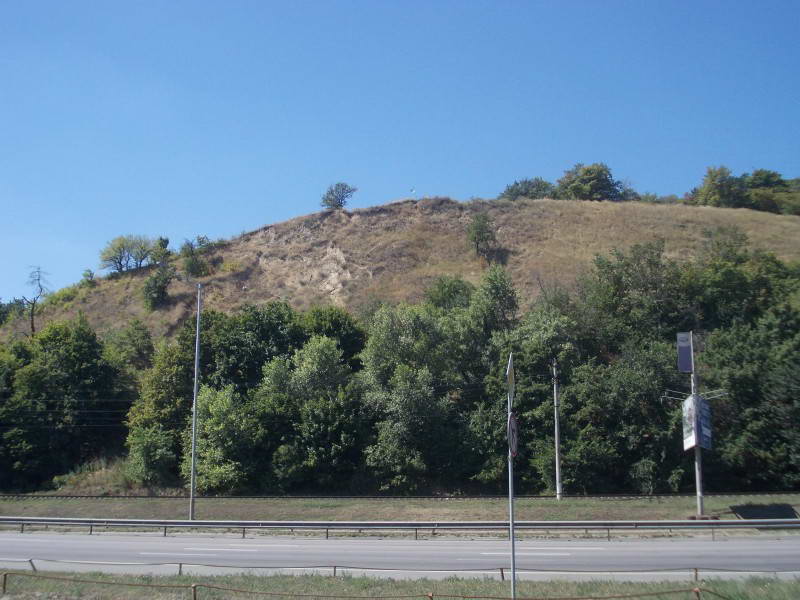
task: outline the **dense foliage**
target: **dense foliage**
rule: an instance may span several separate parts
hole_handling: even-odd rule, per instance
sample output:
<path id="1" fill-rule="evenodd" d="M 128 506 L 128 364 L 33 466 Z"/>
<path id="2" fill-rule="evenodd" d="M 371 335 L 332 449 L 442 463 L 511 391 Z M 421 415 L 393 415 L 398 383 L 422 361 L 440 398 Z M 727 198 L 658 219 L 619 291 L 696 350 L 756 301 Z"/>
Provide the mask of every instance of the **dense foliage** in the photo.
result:
<path id="1" fill-rule="evenodd" d="M 708 167 L 701 185 L 685 194 L 682 199 L 675 195 L 660 196 L 650 193 L 639 193 L 626 183 L 614 179 L 609 167 L 603 163 L 584 165 L 579 163 L 566 171 L 555 185 L 540 177 L 518 180 L 506 187 L 498 197 L 513 200 L 522 197 L 531 199 L 544 198 L 603 201 L 639 201 L 669 203 L 681 202 L 692 205 L 703 205 L 728 208 L 745 208 L 783 214 L 800 215 L 800 178 L 786 179 L 778 172 L 766 169 L 759 169 L 736 177 L 726 166 Z"/>
<path id="2" fill-rule="evenodd" d="M 572 293 L 547 288 L 530 310 L 521 315 L 512 281 L 500 266 L 490 266 L 477 286 L 447 275 L 434 280 L 420 304 L 382 305 L 363 324 L 342 308 L 320 307 L 301 313 L 278 301 L 249 307 L 234 315 L 205 310 L 201 323 L 197 474 L 200 493 L 233 493 L 502 491 L 505 483 L 505 368 L 509 352 L 514 351 L 517 386 L 516 409 L 520 422 L 520 450 L 515 467 L 520 494 L 554 489 L 552 362 L 559 364 L 564 486 L 569 493 L 658 492 L 692 489 L 692 455 L 682 451 L 679 403 L 664 397 L 664 390 L 688 390 L 688 377 L 676 372 L 675 332 L 694 330 L 702 389 L 725 389 L 727 394 L 712 401 L 715 448 L 705 454 L 708 490 L 798 489 L 800 480 L 800 268 L 751 248 L 739 230 L 723 229 L 708 234 L 703 252 L 693 260 L 678 263 L 658 240 L 598 257 Z M 145 327 L 138 321 L 99 340 L 83 320 L 52 324 L 29 339 L 0 347 L 0 487 L 33 488 L 95 456 L 127 451 L 126 476 L 138 486 L 185 485 L 189 474 L 190 413 L 193 387 L 194 321 L 189 319 L 174 340 L 153 343 Z"/>

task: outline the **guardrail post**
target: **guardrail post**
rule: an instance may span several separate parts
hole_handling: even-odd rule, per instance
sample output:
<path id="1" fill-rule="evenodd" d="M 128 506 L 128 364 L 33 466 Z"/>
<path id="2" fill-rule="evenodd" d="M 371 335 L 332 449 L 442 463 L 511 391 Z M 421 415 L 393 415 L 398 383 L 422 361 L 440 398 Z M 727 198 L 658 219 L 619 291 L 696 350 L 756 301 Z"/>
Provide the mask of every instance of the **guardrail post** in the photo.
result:
<path id="1" fill-rule="evenodd" d="M 715 541 L 715 528 L 712 527 L 711 530 L 712 541 Z"/>
<path id="2" fill-rule="evenodd" d="M 504 569 L 502 567 L 500 568 L 499 569 L 500 573 L 501 581 L 505 581 L 504 573 Z"/>
<path id="3" fill-rule="evenodd" d="M 91 523 L 89 527 L 89 535 L 92 535 L 93 533 L 93 526 Z"/>
<path id="4" fill-rule="evenodd" d="M 6 594 L 7 586 L 7 578 L 9 574 L 6 572 L 3 573 L 2 582 L 2 594 L 4 595 Z"/>
<path id="5" fill-rule="evenodd" d="M 163 538 L 164 537 L 168 536 L 167 535 L 167 526 L 164 526 Z"/>
<path id="6" fill-rule="evenodd" d="M 699 581 L 699 570 L 698 568 L 694 568 L 693 570 L 694 574 L 694 580 L 695 582 Z"/>
<path id="7" fill-rule="evenodd" d="M 418 540 L 418 529 L 415 528 L 414 530 L 415 536 L 415 540 Z"/>
<path id="8" fill-rule="evenodd" d="M 242 530 L 242 539 L 245 539 L 246 535 L 246 528 L 243 527 Z"/>
<path id="9" fill-rule="evenodd" d="M 192 595 L 192 599 L 195 600 L 197 599 L 197 585 L 195 584 L 191 584 Z"/>
<path id="10" fill-rule="evenodd" d="M 607 541 L 611 542 L 610 529 L 610 528 L 607 528 Z"/>
<path id="11" fill-rule="evenodd" d="M 28 559 L 28 561 L 30 565 L 33 572 L 37 572 L 37 570 L 34 564 L 33 559 Z"/>
<path id="12" fill-rule="evenodd" d="M 181 576 L 182 574 L 182 563 L 178 563 L 178 575 Z"/>
<path id="13" fill-rule="evenodd" d="M 20 533 L 24 533 L 24 529 L 25 525 L 24 522 L 20 524 Z"/>
<path id="14" fill-rule="evenodd" d="M 329 539 L 329 531 L 326 527 L 325 532 L 325 539 Z"/>
<path id="15" fill-rule="evenodd" d="M 333 576 L 336 577 L 337 575 L 337 567 L 335 564 L 333 567 Z"/>

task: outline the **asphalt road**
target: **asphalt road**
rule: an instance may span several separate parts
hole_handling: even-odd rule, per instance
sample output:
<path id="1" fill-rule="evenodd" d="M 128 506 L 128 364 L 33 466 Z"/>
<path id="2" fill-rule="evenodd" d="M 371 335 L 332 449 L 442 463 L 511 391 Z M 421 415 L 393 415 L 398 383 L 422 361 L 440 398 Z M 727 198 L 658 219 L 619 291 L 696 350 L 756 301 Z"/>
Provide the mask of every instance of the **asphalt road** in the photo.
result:
<path id="1" fill-rule="evenodd" d="M 0 532 L 0 568 L 31 568 L 24 562 L 32 558 L 38 570 L 98 571 L 136 573 L 175 574 L 180 562 L 183 573 L 217 573 L 254 569 L 259 573 L 313 571 L 330 574 L 335 564 L 338 573 L 367 574 L 386 577 L 444 577 L 454 575 L 499 577 L 502 567 L 507 578 L 510 565 L 509 541 L 448 539 L 414 541 L 370 538 L 348 539 L 311 539 L 299 537 L 265 537 L 242 539 L 231 536 L 206 537 L 183 535 L 173 537 L 109 534 L 96 535 Z M 785 572 L 790 577 L 800 575 L 800 536 L 774 537 L 703 539 L 691 538 L 596 540 L 523 540 L 516 543 L 517 566 L 519 578 L 583 577 L 625 579 L 688 579 L 696 567 L 706 576 L 742 576 L 728 571 Z"/>

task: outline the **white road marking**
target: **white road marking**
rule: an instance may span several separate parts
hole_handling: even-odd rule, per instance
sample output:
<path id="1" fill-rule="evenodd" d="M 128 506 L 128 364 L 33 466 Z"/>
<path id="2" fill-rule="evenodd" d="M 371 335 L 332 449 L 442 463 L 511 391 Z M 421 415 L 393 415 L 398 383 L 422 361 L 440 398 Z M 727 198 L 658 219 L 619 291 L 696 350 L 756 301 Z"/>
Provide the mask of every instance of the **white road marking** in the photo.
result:
<path id="1" fill-rule="evenodd" d="M 165 556 L 199 556 L 214 557 L 219 556 L 216 554 L 199 554 L 179 553 L 171 552 L 173 553 L 163 552 L 139 552 L 140 555 Z"/>
<path id="2" fill-rule="evenodd" d="M 599 550 L 607 550 L 603 547 L 521 547 L 520 550 L 581 550 L 579 551 L 588 550 L 592 551 Z"/>
<path id="3" fill-rule="evenodd" d="M 525 553 L 515 552 L 516 556 L 571 556 L 571 553 Z M 481 555 L 491 555 L 510 556 L 510 552 L 482 552 Z"/>
<path id="4" fill-rule="evenodd" d="M 229 546 L 233 547 L 254 548 L 252 547 L 259 548 L 297 548 L 302 547 L 298 544 L 229 544 Z"/>
<path id="5" fill-rule="evenodd" d="M 182 550 L 201 551 L 213 551 L 236 552 L 258 552 L 258 549 L 249 549 L 227 548 L 218 548 L 196 547 L 186 547 Z"/>

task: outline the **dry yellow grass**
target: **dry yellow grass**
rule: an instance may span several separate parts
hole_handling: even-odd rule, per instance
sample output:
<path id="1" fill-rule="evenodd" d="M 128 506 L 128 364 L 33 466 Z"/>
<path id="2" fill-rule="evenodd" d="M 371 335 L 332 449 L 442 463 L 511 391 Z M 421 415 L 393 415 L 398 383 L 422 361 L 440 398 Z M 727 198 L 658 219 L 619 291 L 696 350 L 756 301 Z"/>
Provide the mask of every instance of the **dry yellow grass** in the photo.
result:
<path id="1" fill-rule="evenodd" d="M 783 260 L 800 260 L 800 217 L 777 215 L 749 210 L 636 203 L 605 203 L 549 200 L 479 201 L 460 203 L 444 198 L 402 202 L 351 211 L 320 212 L 245 233 L 211 255 L 216 271 L 205 279 L 205 307 L 229 311 L 247 304 L 282 299 L 302 310 L 312 305 L 333 303 L 356 310 L 377 300 L 417 302 L 432 279 L 441 274 L 458 275 L 477 283 L 486 265 L 469 247 L 464 230 L 476 211 L 487 211 L 495 224 L 499 243 L 508 251 L 507 267 L 518 288 L 523 307 L 530 304 L 539 292 L 539 282 L 571 286 L 579 273 L 587 268 L 596 254 L 663 237 L 669 256 L 689 259 L 702 245 L 704 230 L 733 225 L 746 232 L 754 246 L 773 252 Z M 155 336 L 171 335 L 194 308 L 194 290 L 188 281 L 174 281 L 169 288 L 171 306 L 151 313 L 145 310 L 140 294 L 147 271 L 101 280 L 95 288 L 79 294 L 71 301 L 47 307 L 39 321 L 75 316 L 81 310 L 99 332 L 118 327 L 136 316 L 145 322 Z M 23 333 L 27 323 L 18 321 L 5 326 L 2 337 Z"/>

